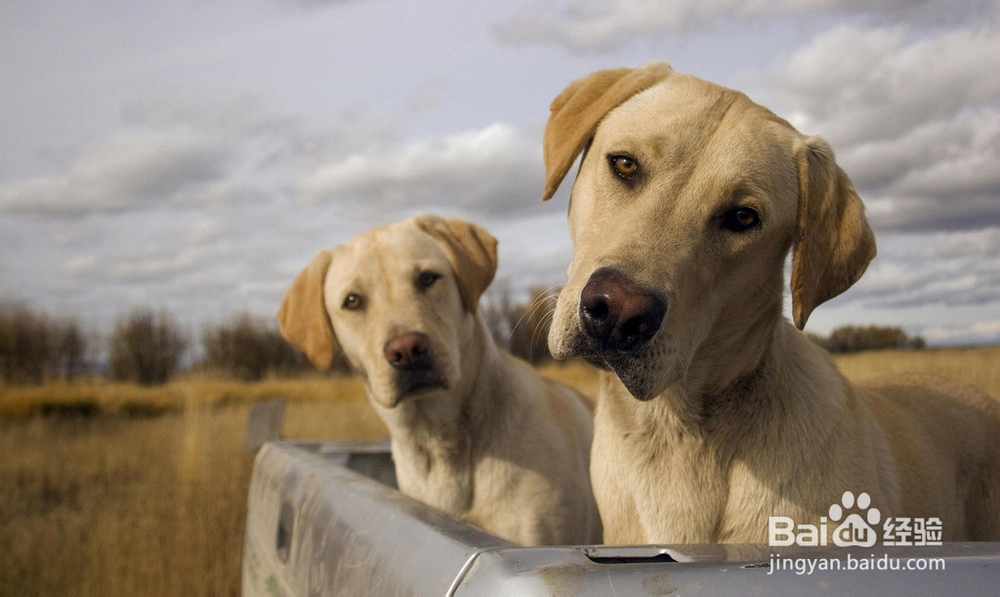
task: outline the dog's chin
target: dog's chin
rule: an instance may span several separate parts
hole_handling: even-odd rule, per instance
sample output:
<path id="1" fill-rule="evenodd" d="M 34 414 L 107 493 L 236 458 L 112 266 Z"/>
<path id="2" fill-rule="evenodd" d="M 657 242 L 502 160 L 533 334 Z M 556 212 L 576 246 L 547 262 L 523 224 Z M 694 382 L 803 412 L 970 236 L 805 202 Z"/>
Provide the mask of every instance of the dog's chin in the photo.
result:
<path id="1" fill-rule="evenodd" d="M 626 354 L 612 354 L 604 356 L 601 360 L 603 367 L 615 373 L 623 385 L 633 397 L 641 401 L 648 401 L 659 395 L 666 386 L 655 367 L 650 367 L 648 359 Z"/>
<path id="2" fill-rule="evenodd" d="M 412 378 L 404 380 L 398 380 L 395 386 L 395 390 L 392 394 L 391 404 L 386 404 L 386 408 L 394 408 L 402 403 L 423 399 L 438 392 L 445 391 L 449 388 L 445 379 L 438 375 L 430 374 L 416 376 Z"/>
<path id="3" fill-rule="evenodd" d="M 569 341 L 551 345 L 550 350 L 555 358 L 562 360 L 570 358 L 581 358 L 597 368 L 614 373 L 633 397 L 641 401 L 648 401 L 662 392 L 667 385 L 662 378 L 660 365 L 648 349 L 624 352 L 602 350 L 582 334 L 572 336 Z"/>

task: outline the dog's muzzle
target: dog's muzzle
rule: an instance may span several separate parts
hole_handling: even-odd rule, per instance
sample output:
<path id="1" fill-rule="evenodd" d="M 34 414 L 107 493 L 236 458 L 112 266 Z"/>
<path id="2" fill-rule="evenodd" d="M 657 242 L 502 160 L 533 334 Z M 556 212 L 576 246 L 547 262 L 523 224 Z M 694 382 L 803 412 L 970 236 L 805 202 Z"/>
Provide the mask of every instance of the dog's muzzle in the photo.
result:
<path id="1" fill-rule="evenodd" d="M 397 401 L 405 395 L 419 393 L 426 390 L 446 388 L 447 384 L 435 367 L 430 340 L 426 334 L 419 332 L 408 332 L 389 340 L 383 347 L 383 353 L 386 361 L 395 372 L 394 381 L 398 396 Z"/>
<path id="2" fill-rule="evenodd" d="M 579 314 L 582 330 L 601 354 L 632 352 L 646 345 L 658 332 L 667 310 L 666 301 L 656 294 L 644 288 L 616 269 L 602 268 L 592 274 L 580 296 Z"/>

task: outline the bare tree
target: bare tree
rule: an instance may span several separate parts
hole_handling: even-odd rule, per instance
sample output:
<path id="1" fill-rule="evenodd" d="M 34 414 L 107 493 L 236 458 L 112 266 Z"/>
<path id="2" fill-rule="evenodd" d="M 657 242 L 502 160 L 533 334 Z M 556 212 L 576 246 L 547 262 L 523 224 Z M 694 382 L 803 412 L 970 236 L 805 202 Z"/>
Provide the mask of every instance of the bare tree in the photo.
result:
<path id="1" fill-rule="evenodd" d="M 88 367 L 85 358 L 88 348 L 87 339 L 81 331 L 78 321 L 72 317 L 67 317 L 52 324 L 50 329 L 51 347 L 50 366 L 54 374 L 68 380 L 72 380 L 77 376 L 87 371 Z"/>
<path id="2" fill-rule="evenodd" d="M 5 304 L 0 307 L 0 377 L 9 383 L 41 383 L 47 379 L 60 378 L 72 379 L 87 370 L 85 356 L 89 343 L 81 332 L 77 319 L 70 317 L 54 320 L 47 314 L 22 304 Z"/>
<path id="3" fill-rule="evenodd" d="M 242 380 L 259 380 L 269 374 L 286 375 L 308 370 L 309 364 L 304 355 L 283 339 L 272 319 L 256 317 L 244 312 L 233 316 L 227 323 L 205 329 L 203 336 L 203 344 L 206 354 L 206 362 L 208 366 Z"/>
<path id="4" fill-rule="evenodd" d="M 119 318 L 110 339 L 109 356 L 109 374 L 113 379 L 132 381 L 145 385 L 163 384 L 177 371 L 188 343 L 178 324 L 163 309 L 158 314 L 146 307 L 140 307 Z"/>
<path id="5" fill-rule="evenodd" d="M 44 381 L 51 352 L 50 330 L 47 316 L 21 304 L 8 304 L 0 307 L 0 368 L 4 380 L 10 383 L 40 383 Z"/>

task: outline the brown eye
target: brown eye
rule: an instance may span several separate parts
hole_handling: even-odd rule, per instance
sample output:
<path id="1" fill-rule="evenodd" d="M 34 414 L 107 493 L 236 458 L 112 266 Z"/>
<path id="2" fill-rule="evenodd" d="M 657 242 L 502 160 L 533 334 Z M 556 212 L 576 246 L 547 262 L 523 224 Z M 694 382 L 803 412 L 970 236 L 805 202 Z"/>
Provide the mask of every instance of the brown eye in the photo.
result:
<path id="1" fill-rule="evenodd" d="M 759 225 L 760 221 L 759 215 L 755 210 L 745 207 L 741 207 L 729 211 L 723 217 L 722 224 L 723 228 L 735 232 L 743 232 L 751 229 Z"/>
<path id="2" fill-rule="evenodd" d="M 616 175 L 628 181 L 637 172 L 639 165 L 636 160 L 628 156 L 622 155 L 613 155 L 608 158 L 612 169 Z"/>
<path id="3" fill-rule="evenodd" d="M 342 304 L 342 308 L 348 310 L 360 310 L 363 306 L 364 302 L 361 296 L 355 293 L 351 293 L 346 296 Z"/>
<path id="4" fill-rule="evenodd" d="M 427 271 L 419 274 L 416 281 L 417 288 L 421 290 L 425 290 L 431 287 L 441 276 L 436 273 Z"/>

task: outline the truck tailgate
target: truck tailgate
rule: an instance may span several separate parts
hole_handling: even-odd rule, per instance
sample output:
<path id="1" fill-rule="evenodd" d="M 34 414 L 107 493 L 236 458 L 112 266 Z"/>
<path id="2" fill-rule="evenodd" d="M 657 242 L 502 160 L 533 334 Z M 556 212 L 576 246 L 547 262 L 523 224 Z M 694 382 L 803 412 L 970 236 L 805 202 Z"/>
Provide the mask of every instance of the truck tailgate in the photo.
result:
<path id="1" fill-rule="evenodd" d="M 766 545 L 590 546 L 518 547 L 406 497 L 395 490 L 395 477 L 388 442 L 274 442 L 266 444 L 257 456 L 249 494 L 242 577 L 243 595 L 649 595 L 830 594 L 994 594 L 1000 584 L 1000 543 L 947 543 L 939 547 L 807 548 L 773 548 Z M 904 569 L 922 565 L 927 569 Z"/>

